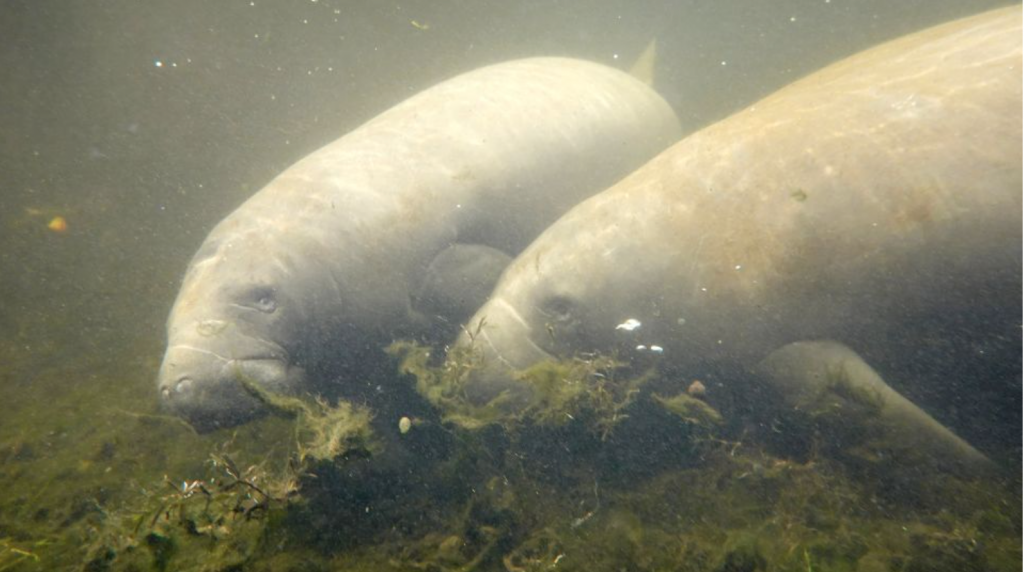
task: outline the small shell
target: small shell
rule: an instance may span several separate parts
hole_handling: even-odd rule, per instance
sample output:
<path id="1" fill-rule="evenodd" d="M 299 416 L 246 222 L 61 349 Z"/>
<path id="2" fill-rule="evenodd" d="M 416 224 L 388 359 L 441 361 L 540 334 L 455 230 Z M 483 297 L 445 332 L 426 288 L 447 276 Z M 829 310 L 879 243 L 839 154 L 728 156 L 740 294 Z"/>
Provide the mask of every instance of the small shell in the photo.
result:
<path id="1" fill-rule="evenodd" d="M 404 416 L 400 418 L 398 424 L 398 428 L 401 434 L 405 434 L 408 433 L 412 426 L 412 420 L 408 416 Z"/>

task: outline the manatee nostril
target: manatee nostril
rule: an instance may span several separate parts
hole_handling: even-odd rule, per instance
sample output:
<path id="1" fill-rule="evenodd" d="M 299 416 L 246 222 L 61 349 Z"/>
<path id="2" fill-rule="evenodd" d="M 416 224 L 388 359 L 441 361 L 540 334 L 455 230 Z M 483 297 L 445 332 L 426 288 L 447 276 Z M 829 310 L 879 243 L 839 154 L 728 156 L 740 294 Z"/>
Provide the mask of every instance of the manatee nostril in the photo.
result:
<path id="1" fill-rule="evenodd" d="M 171 392 L 169 388 L 165 387 L 164 386 L 161 390 L 161 394 L 164 399 L 170 399 L 171 395 Z"/>
<path id="2" fill-rule="evenodd" d="M 180 393 L 178 394 L 184 393 L 190 390 L 194 384 L 194 382 L 191 378 L 187 377 L 182 377 L 175 386 L 175 392 Z"/>

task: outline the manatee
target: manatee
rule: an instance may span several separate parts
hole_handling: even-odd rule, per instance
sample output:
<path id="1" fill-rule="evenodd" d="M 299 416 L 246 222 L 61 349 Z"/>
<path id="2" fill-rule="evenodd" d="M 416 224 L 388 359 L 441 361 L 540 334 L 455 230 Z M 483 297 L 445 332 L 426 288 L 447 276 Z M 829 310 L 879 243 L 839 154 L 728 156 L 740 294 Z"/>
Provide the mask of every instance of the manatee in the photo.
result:
<path id="1" fill-rule="evenodd" d="M 421 92 L 292 165 L 215 226 L 192 259 L 167 322 L 168 345 L 157 379 L 163 404 L 202 429 L 241 423 L 261 411 L 259 405 L 238 383 L 242 377 L 282 395 L 360 384 L 381 365 L 382 348 L 395 336 L 417 335 L 431 324 L 409 301 L 415 293 L 439 287 L 420 284 L 435 258 L 458 244 L 479 245 L 514 253 L 525 247 L 542 229 L 577 202 L 617 181 L 679 137 L 679 126 L 673 111 L 649 86 L 623 72 L 594 63 L 562 58 L 534 58 L 493 65 L 463 74 Z"/>
<path id="2" fill-rule="evenodd" d="M 412 306 L 421 312 L 437 317 L 450 325 L 453 335 L 457 327 L 471 317 L 478 308 L 487 298 L 501 274 L 513 258 L 504 252 L 489 246 L 456 244 L 439 253 L 430 264 L 421 279 L 419 289 L 412 294 Z"/>
<path id="3" fill-rule="evenodd" d="M 979 452 L 887 386 L 860 355 L 909 356 L 945 317 L 995 316 L 1012 326 L 1021 312 L 1021 8 L 1016 6 L 949 23 L 886 43 L 820 70 L 741 111 L 678 142 L 619 183 L 577 205 L 544 232 L 508 266 L 487 303 L 473 317 L 457 344 L 477 348 L 484 361 L 467 386 L 470 399 L 481 405 L 501 396 L 505 407 L 516 410 L 538 396 L 512 372 L 549 359 L 597 351 L 646 360 L 687 379 L 742 379 L 752 390 L 767 386 L 795 408 L 803 394 L 829 386 L 825 374 L 838 371 L 852 393 L 875 396 L 880 418 L 893 435 L 915 430 L 939 464 L 980 467 L 987 462 Z M 967 319 L 959 345 L 995 324 Z"/>

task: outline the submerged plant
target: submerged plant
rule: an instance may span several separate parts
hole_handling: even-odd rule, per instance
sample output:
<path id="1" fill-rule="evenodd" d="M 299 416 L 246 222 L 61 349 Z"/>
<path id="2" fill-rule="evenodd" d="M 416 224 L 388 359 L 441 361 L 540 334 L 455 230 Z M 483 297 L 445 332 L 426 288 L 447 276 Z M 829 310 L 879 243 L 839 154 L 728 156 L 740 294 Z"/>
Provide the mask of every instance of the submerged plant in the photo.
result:
<path id="1" fill-rule="evenodd" d="M 465 429 L 476 429 L 493 424 L 503 424 L 513 421 L 514 417 L 502 408 L 508 397 L 503 394 L 483 405 L 476 405 L 467 397 L 466 390 L 471 374 L 481 366 L 482 355 L 472 346 L 461 346 L 450 349 L 444 362 L 439 366 L 431 365 L 431 348 L 412 341 L 396 341 L 387 348 L 387 353 L 399 359 L 399 373 L 415 376 L 416 382 L 416 391 L 441 412 L 442 420 Z"/>
<path id="2" fill-rule="evenodd" d="M 651 379 L 649 375 L 623 380 L 617 379 L 614 373 L 625 365 L 607 356 L 596 355 L 589 357 L 576 357 L 566 360 L 541 362 L 515 375 L 519 382 L 529 385 L 533 392 L 533 398 L 524 412 L 525 417 L 542 426 L 560 426 L 572 421 L 582 421 L 593 432 L 606 439 L 615 426 L 629 416 L 623 411 L 634 402 L 644 384 Z"/>
<path id="3" fill-rule="evenodd" d="M 209 455 L 205 476 L 173 480 L 165 475 L 159 485 L 140 489 L 121 510 L 105 511 L 92 531 L 94 542 L 88 553 L 88 569 L 133 568 L 165 570 L 176 569 L 223 570 L 240 566 L 251 558 L 266 540 L 268 527 L 282 517 L 299 497 L 300 485 L 319 463 L 340 462 L 352 454 L 362 455 L 377 447 L 370 427 L 370 410 L 342 402 L 333 407 L 321 399 L 310 401 L 270 393 L 238 371 L 240 384 L 276 415 L 290 420 L 296 443 L 286 465 L 276 471 L 268 469 L 269 455 L 254 463 L 238 463 L 235 454 L 227 452 L 234 442 L 234 437 Z M 270 433 L 288 428 L 271 424 Z"/>
<path id="4" fill-rule="evenodd" d="M 120 510 L 106 513 L 94 533 L 96 538 L 88 553 L 88 569 L 105 569 L 117 564 L 117 568 L 128 568 L 148 562 L 153 569 L 226 569 L 246 561 L 260 545 L 270 514 L 284 509 L 298 490 L 298 477 L 291 466 L 276 474 L 268 470 L 263 463 L 240 467 L 226 451 L 211 454 L 205 478 L 174 480 L 165 475 L 162 482 L 151 490 L 143 489 L 130 505 Z"/>
<path id="5" fill-rule="evenodd" d="M 466 389 L 474 372 L 482 367 L 482 355 L 470 344 L 449 349 L 443 363 L 432 366 L 430 348 L 410 341 L 398 341 L 389 346 L 388 352 L 400 359 L 400 372 L 415 376 L 417 392 L 440 411 L 443 420 L 465 429 L 477 429 L 494 423 L 509 428 L 525 423 L 545 427 L 559 427 L 571 422 L 581 422 L 604 439 L 616 425 L 627 417 L 623 410 L 634 402 L 642 386 L 650 379 L 649 375 L 621 380 L 614 373 L 624 365 L 611 357 L 596 355 L 544 361 L 512 374 L 517 382 L 529 388 L 529 402 L 512 408 L 508 392 L 503 392 L 483 405 L 474 404 L 468 397 Z"/>
<path id="6" fill-rule="evenodd" d="M 671 397 L 663 397 L 659 395 L 652 395 L 653 400 L 666 410 L 688 423 L 708 429 L 719 427 L 723 424 L 723 418 L 719 412 L 702 400 L 692 396 L 687 392 L 683 392 Z"/>
<path id="7" fill-rule="evenodd" d="M 4 538 L 0 537 L 0 572 L 8 570 L 27 562 L 37 563 L 41 560 L 38 555 L 23 544 L 20 546 L 14 543 L 8 538 Z M 46 541 L 41 541 L 34 544 L 38 546 L 46 545 Z"/>
<path id="8" fill-rule="evenodd" d="M 507 572 L 530 572 L 553 569 L 564 559 L 565 553 L 562 547 L 563 542 L 557 533 L 548 527 L 534 533 L 518 546 L 503 557 L 502 562 Z"/>
<path id="9" fill-rule="evenodd" d="M 321 398 L 308 402 L 296 397 L 280 395 L 269 391 L 237 369 L 236 376 L 243 387 L 273 413 L 294 420 L 297 451 L 299 462 L 311 461 L 330 461 L 354 452 L 360 454 L 368 453 L 377 447 L 370 424 L 372 415 L 368 408 L 356 406 L 341 400 L 334 407 Z"/>

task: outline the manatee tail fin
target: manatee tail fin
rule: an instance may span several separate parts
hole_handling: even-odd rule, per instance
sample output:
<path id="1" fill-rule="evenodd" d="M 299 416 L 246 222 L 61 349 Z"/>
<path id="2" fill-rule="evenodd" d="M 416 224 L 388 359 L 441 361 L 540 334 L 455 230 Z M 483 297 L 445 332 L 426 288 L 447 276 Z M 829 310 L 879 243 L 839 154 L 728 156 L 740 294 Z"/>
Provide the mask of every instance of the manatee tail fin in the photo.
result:
<path id="1" fill-rule="evenodd" d="M 654 79 L 654 70 L 657 54 L 656 38 L 651 40 L 640 55 L 635 61 L 628 71 L 629 74 L 648 85 L 653 87 Z"/>

